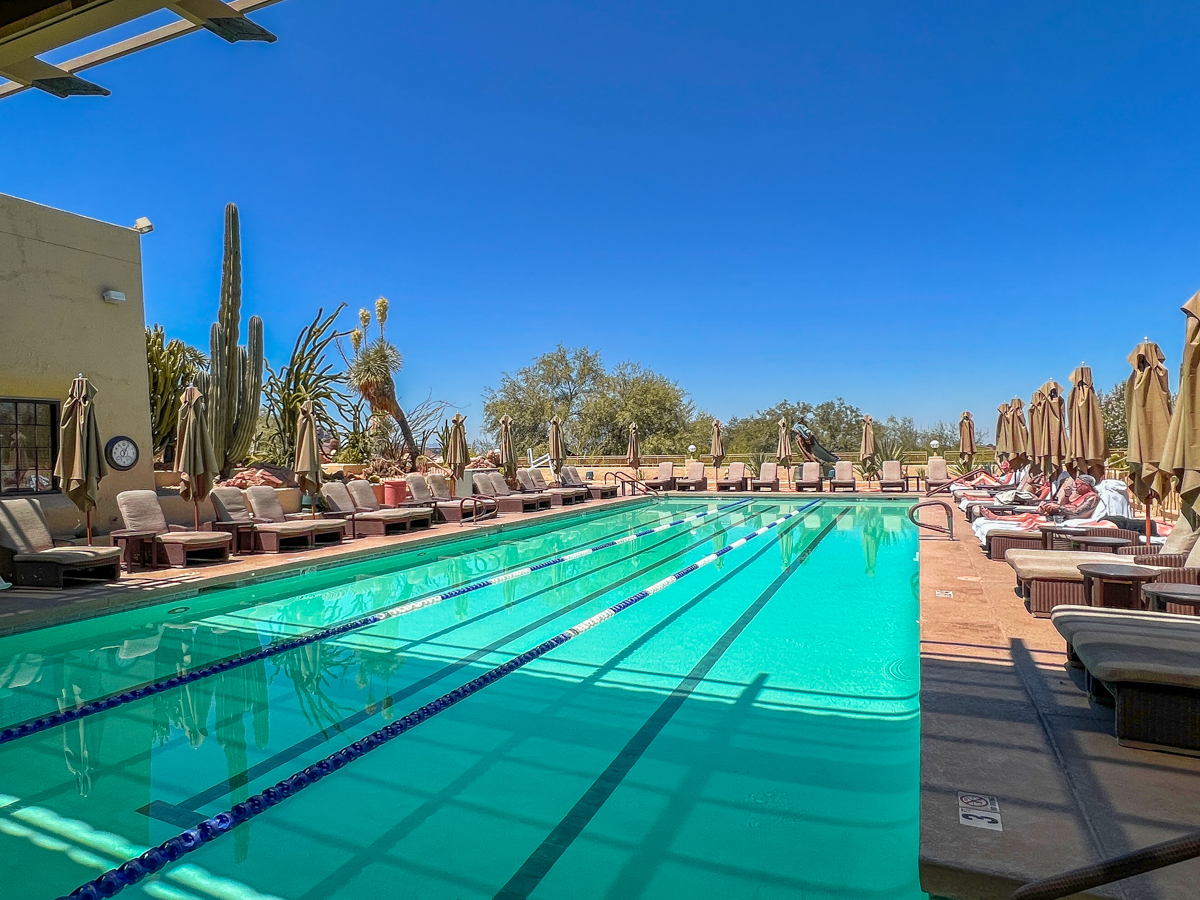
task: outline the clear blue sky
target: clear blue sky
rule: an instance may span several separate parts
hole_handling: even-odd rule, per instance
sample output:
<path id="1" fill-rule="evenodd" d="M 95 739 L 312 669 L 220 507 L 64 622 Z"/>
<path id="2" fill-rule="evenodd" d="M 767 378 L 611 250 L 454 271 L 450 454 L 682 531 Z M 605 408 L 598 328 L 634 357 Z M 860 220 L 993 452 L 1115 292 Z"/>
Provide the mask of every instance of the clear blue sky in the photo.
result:
<path id="1" fill-rule="evenodd" d="M 269 359 L 279 364 L 316 307 L 391 299 L 394 337 L 408 360 L 399 387 L 408 402 L 432 392 L 458 402 L 478 427 L 482 388 L 560 341 L 601 349 L 608 361 L 637 360 L 682 382 L 697 403 L 723 418 L 787 399 L 819 401 L 839 394 L 873 414 L 952 420 L 967 407 L 989 428 L 998 402 L 1089 362 L 1103 388 L 1126 376 L 1125 356 L 1145 334 L 1162 343 L 1174 374 L 1184 333 L 1179 307 L 1200 285 L 1200 112 L 1195 51 L 1200 9 L 1193 4 L 1062 3 L 928 4 L 438 2 L 359 0 L 331 19 L 327 2 L 289 0 L 254 15 L 281 38 L 275 45 L 230 45 L 202 32 L 91 71 L 114 95 L 62 101 L 33 91 L 0 102 L 0 191 L 122 224 L 149 215 L 157 229 L 143 240 L 148 320 L 203 345 L 216 304 L 223 204 L 232 199 L 242 208 L 247 310 L 265 318 Z"/>

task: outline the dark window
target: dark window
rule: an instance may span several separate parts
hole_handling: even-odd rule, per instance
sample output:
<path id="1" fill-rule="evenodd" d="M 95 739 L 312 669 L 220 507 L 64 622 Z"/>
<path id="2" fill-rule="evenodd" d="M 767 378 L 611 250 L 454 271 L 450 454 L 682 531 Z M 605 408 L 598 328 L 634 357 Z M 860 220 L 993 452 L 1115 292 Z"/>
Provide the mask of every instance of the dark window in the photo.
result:
<path id="1" fill-rule="evenodd" d="M 0 398 L 0 493 L 42 493 L 57 492 L 58 484 L 53 472 L 58 449 L 59 405 L 56 401 L 29 400 Z"/>

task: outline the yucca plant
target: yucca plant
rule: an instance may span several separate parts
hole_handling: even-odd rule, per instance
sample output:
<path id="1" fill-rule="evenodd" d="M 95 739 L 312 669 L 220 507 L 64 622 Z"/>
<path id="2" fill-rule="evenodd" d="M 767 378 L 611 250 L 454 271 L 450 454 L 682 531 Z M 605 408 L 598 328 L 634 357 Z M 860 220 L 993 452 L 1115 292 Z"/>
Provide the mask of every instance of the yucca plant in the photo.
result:
<path id="1" fill-rule="evenodd" d="M 370 336 L 371 314 L 367 309 L 360 310 L 360 328 L 350 333 L 353 355 L 348 357 L 343 353 L 347 366 L 345 376 L 347 383 L 365 399 L 374 415 L 389 414 L 396 422 L 401 431 L 411 460 L 415 460 L 420 450 L 398 400 L 393 376 L 403 367 L 403 355 L 386 337 L 385 329 L 388 312 L 388 301 L 381 296 L 375 303 L 375 317 L 378 324 L 378 334 L 373 340 Z"/>

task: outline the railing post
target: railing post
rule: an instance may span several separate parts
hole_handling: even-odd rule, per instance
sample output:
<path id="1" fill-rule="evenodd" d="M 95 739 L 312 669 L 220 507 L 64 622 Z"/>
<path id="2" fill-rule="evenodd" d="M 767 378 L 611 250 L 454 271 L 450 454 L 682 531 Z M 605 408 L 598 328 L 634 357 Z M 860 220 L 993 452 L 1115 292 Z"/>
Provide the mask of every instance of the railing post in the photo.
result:
<path id="1" fill-rule="evenodd" d="M 911 507 L 908 512 L 908 516 L 911 522 L 919 528 L 925 528 L 938 533 L 948 535 L 951 540 L 956 540 L 954 533 L 954 523 L 953 508 L 947 503 L 940 500 L 926 500 Z M 923 522 L 918 519 L 916 514 L 919 509 L 934 506 L 942 508 L 946 514 L 947 520 L 947 526 L 942 526 Z"/>

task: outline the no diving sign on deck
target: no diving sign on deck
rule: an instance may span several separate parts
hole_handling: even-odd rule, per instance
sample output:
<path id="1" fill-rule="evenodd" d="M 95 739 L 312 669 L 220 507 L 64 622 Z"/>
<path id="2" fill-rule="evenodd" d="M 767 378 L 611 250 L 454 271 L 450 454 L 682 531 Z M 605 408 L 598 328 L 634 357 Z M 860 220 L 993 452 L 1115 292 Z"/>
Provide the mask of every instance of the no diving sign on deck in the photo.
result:
<path id="1" fill-rule="evenodd" d="M 959 792 L 958 796 L 959 818 L 959 824 L 999 831 L 1003 831 L 1002 823 L 998 801 L 996 797 L 972 792 Z"/>

